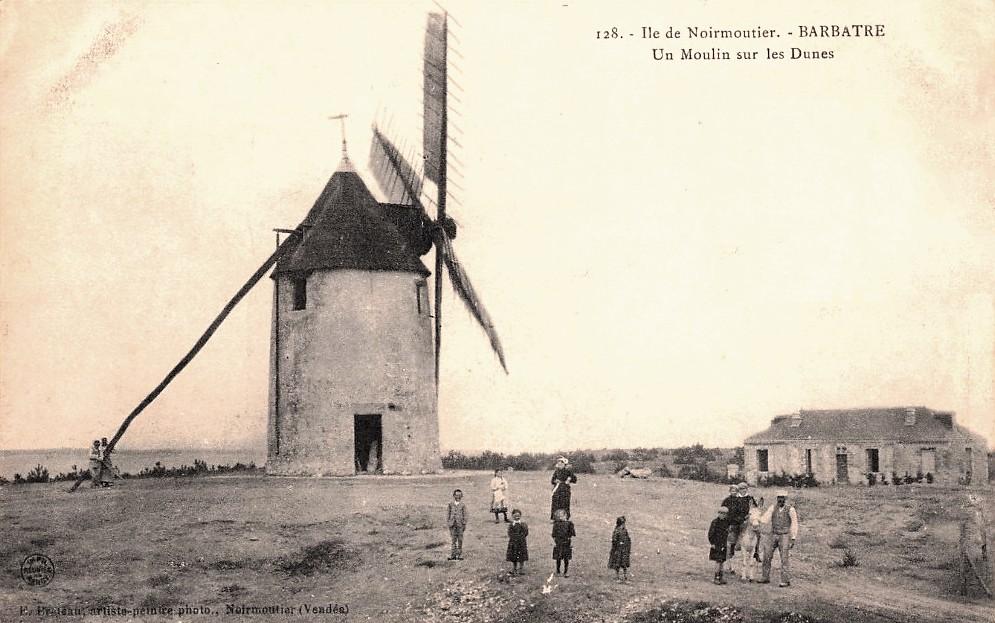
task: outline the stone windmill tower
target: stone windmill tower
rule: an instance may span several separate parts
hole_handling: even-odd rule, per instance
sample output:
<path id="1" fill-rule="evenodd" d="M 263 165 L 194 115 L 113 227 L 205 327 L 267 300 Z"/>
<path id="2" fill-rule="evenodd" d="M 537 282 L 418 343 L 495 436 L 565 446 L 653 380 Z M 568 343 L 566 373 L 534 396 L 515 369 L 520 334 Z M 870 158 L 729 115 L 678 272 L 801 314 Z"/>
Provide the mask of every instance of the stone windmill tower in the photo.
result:
<path id="1" fill-rule="evenodd" d="M 338 475 L 380 471 L 391 473 L 436 471 L 440 468 L 432 322 L 426 278 L 430 273 L 419 257 L 432 247 L 431 229 L 411 206 L 378 203 L 344 154 L 343 159 L 299 228 L 301 240 L 277 263 L 272 275 L 274 282 L 267 472 L 277 474 Z"/>
<path id="2" fill-rule="evenodd" d="M 437 397 L 439 384 L 442 325 L 442 275 L 444 267 L 453 288 L 484 331 L 503 368 L 507 371 L 498 335 L 452 246 L 457 225 L 446 213 L 449 174 L 448 137 L 448 15 L 431 12 L 427 21 L 424 61 L 423 167 L 414 166 L 382 131 L 374 126 L 370 168 L 389 203 L 377 203 L 349 161 L 343 133 L 343 160 L 303 222 L 285 244 L 292 244 L 276 263 L 271 351 L 271 376 L 267 472 L 279 474 L 342 475 L 367 472 L 422 472 L 439 470 Z M 427 279 L 430 273 L 419 258 L 435 247 L 434 308 L 430 306 Z M 436 189 L 434 201 L 422 187 L 427 179 Z M 426 201 L 435 205 L 434 220 L 426 208 Z"/>

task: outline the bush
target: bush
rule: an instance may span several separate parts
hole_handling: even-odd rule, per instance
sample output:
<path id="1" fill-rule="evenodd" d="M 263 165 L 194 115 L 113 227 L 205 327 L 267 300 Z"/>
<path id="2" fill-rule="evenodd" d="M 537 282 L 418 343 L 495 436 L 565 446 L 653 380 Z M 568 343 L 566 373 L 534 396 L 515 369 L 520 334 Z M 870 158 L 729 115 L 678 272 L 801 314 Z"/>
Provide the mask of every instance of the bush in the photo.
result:
<path id="1" fill-rule="evenodd" d="M 758 478 L 757 486 L 768 487 L 773 486 L 782 487 L 807 488 L 818 487 L 820 483 L 813 474 L 799 474 L 789 475 L 782 471 L 780 474 L 770 474 Z"/>
<path id="2" fill-rule="evenodd" d="M 28 473 L 25 483 L 45 483 L 49 482 L 49 471 L 43 466 L 39 464 Z"/>
<path id="3" fill-rule="evenodd" d="M 620 449 L 616 449 L 610 451 L 605 454 L 602 460 L 612 462 L 612 461 L 625 463 L 630 460 L 630 456 L 627 451 Z"/>
<path id="4" fill-rule="evenodd" d="M 866 476 L 868 481 L 868 485 L 873 486 L 877 484 L 877 476 L 874 472 L 870 472 L 866 474 Z"/>
<path id="5" fill-rule="evenodd" d="M 570 460 L 572 468 L 575 473 L 591 474 L 595 473 L 594 464 L 596 458 L 593 453 L 587 452 L 575 452 L 570 455 Z M 553 468 L 551 464 L 549 468 Z"/>
<path id="6" fill-rule="evenodd" d="M 661 463 L 661 465 L 655 470 L 657 475 L 661 477 L 668 478 L 673 478 L 673 474 L 669 467 L 668 467 L 666 463 Z"/>
<path id="7" fill-rule="evenodd" d="M 709 469 L 706 463 L 702 462 L 688 464 L 681 464 L 678 469 L 677 477 L 683 479 L 700 481 L 705 482 L 721 482 L 725 476 L 717 474 Z"/>
<path id="8" fill-rule="evenodd" d="M 680 464 L 694 464 L 694 463 L 711 461 L 716 459 L 712 452 L 704 448 L 702 444 L 698 443 L 691 446 L 678 448 L 673 451 L 673 462 L 675 465 Z"/>
<path id="9" fill-rule="evenodd" d="M 552 469 L 556 459 L 562 454 L 538 453 L 523 453 L 516 455 L 507 455 L 490 451 L 486 451 L 478 455 L 469 456 L 455 450 L 450 450 L 442 459 L 442 464 L 445 469 L 492 470 L 500 468 L 511 468 L 517 471 L 543 471 Z M 591 452 L 576 452 L 569 454 L 573 471 L 577 473 L 594 473 L 593 465 L 595 458 Z"/>

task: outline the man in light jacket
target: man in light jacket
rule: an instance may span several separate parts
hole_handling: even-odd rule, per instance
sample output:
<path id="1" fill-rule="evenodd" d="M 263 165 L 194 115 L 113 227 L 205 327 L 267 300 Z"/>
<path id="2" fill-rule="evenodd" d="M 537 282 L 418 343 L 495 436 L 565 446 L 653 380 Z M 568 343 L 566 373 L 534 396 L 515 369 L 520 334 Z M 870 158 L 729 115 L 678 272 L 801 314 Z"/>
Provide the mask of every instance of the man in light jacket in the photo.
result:
<path id="1" fill-rule="evenodd" d="M 767 528 L 761 538 L 762 560 L 762 578 L 759 583 L 770 583 L 770 577 L 771 565 L 775 548 L 779 550 L 781 563 L 781 580 L 778 586 L 783 587 L 790 586 L 789 552 L 796 542 L 799 525 L 797 514 L 793 506 L 787 504 L 787 491 L 782 489 L 776 492 L 777 503 L 767 509 L 761 519 L 761 524 Z"/>

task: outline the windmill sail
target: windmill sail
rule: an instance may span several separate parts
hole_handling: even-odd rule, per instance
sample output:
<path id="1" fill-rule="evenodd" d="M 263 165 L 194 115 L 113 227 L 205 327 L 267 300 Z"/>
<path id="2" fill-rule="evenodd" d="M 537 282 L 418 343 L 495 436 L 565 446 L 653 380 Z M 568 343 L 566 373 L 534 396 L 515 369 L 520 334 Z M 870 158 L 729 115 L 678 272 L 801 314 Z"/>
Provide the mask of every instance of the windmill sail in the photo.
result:
<path id="1" fill-rule="evenodd" d="M 423 119 L 423 145 L 424 169 L 426 177 L 438 185 L 444 176 L 445 157 L 443 151 L 445 143 L 446 85 L 447 76 L 446 69 L 447 36 L 445 14 L 429 13 L 425 32 L 423 99 L 424 112 Z"/>
<path id="2" fill-rule="evenodd" d="M 488 336 L 491 345 L 506 373 L 507 368 L 502 347 L 494 325 L 482 302 L 474 289 L 464 268 L 456 256 L 450 240 L 444 231 L 440 230 L 439 234 L 443 242 L 443 254 L 452 285 L 469 310 Z"/>
<path id="3" fill-rule="evenodd" d="M 421 206 L 419 199 L 421 195 L 422 180 L 414 168 L 404 157 L 399 149 L 374 126 L 370 155 L 370 167 L 378 184 L 390 203 Z"/>

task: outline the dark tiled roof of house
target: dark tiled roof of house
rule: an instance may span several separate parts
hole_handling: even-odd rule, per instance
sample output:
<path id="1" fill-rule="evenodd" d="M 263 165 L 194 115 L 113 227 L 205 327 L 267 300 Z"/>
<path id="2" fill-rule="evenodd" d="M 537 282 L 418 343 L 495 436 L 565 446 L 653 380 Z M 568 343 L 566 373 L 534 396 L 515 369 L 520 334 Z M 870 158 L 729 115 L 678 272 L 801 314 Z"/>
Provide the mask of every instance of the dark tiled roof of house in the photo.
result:
<path id="1" fill-rule="evenodd" d="M 301 225 L 304 234 L 300 244 L 277 263 L 274 274 L 289 272 L 308 272 L 321 269 L 347 269 L 412 272 L 427 276 L 429 272 L 418 256 L 426 251 L 424 239 L 426 232 L 416 212 L 402 212 L 398 206 L 383 206 L 377 202 L 359 176 L 346 161 L 332 176 Z"/>
<path id="2" fill-rule="evenodd" d="M 865 440 L 877 440 L 914 443 L 920 441 L 973 439 L 976 435 L 954 423 L 954 413 L 937 411 L 923 407 L 894 407 L 890 408 L 867 408 L 836 410 L 803 410 L 796 414 L 776 416 L 768 429 L 747 438 L 744 443 L 751 444 L 798 440 L 818 440 L 844 442 L 853 442 Z"/>

